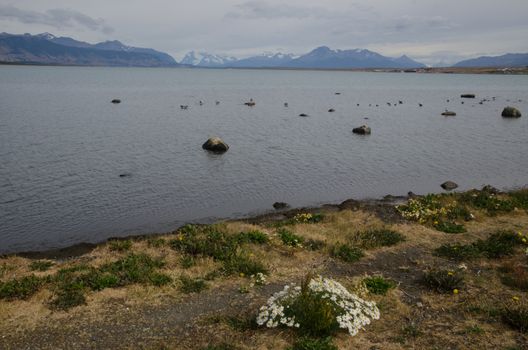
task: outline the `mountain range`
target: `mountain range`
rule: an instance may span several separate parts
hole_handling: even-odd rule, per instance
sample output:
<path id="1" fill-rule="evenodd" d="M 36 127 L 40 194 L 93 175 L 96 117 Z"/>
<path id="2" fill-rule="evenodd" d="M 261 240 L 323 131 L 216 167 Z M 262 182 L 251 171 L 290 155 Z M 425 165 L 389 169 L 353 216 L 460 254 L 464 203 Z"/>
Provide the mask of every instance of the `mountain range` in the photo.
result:
<path id="1" fill-rule="evenodd" d="M 70 65 L 118 66 L 158 67 L 163 66 L 178 66 L 177 62 L 168 54 L 151 49 L 127 46 L 118 41 L 108 41 L 95 44 L 91 44 L 66 37 L 56 37 L 52 34 L 46 33 L 35 35 L 26 34 L 22 35 L 14 35 L 6 33 L 0 33 L 0 61 L 11 63 L 24 63 Z"/>
<path id="2" fill-rule="evenodd" d="M 141 48 L 126 45 L 116 40 L 92 44 L 67 37 L 57 37 L 49 33 L 44 33 L 35 35 L 27 34 L 19 35 L 4 33 L 0 33 L 0 63 L 11 63 L 73 65 L 119 66 L 160 67 L 176 67 L 180 66 L 193 67 L 228 68 L 287 68 L 316 69 L 348 69 L 361 68 L 374 69 L 378 68 L 391 69 L 406 69 L 425 68 L 425 65 L 404 55 L 396 58 L 384 56 L 378 53 L 364 49 L 351 49 L 347 50 L 331 49 L 326 46 L 321 46 L 305 54 L 298 56 L 292 54 L 276 53 L 268 53 L 241 59 L 233 57 L 201 52 L 190 51 L 179 63 L 169 54 L 149 48 Z M 484 56 L 455 63 L 454 67 L 519 67 L 528 66 L 528 54 L 509 54 L 493 57 Z"/>

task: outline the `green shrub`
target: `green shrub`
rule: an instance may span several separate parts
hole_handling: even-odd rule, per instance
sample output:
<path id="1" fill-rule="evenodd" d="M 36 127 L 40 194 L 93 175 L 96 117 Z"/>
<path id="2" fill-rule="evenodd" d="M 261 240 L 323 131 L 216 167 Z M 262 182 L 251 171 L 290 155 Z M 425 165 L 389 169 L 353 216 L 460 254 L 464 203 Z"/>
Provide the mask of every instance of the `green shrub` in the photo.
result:
<path id="1" fill-rule="evenodd" d="M 196 265 L 196 259 L 191 255 L 184 254 L 180 261 L 181 268 L 182 267 L 186 269 Z"/>
<path id="2" fill-rule="evenodd" d="M 184 275 L 182 275 L 181 277 L 180 275 L 181 288 L 180 286 L 181 291 L 187 294 L 192 293 L 198 293 L 207 288 L 207 286 L 206 282 L 202 279 L 194 279 Z"/>
<path id="3" fill-rule="evenodd" d="M 132 246 L 132 241 L 130 240 L 113 240 L 108 242 L 110 251 L 115 251 L 120 252 L 129 251 Z"/>
<path id="4" fill-rule="evenodd" d="M 333 248 L 332 255 L 337 258 L 343 261 L 348 262 L 355 262 L 361 259 L 364 255 L 363 251 L 359 247 L 350 246 L 346 244 L 338 244 Z"/>
<path id="5" fill-rule="evenodd" d="M 147 245 L 150 247 L 155 248 L 159 248 L 163 246 L 167 243 L 165 239 L 161 238 L 156 238 L 152 237 L 154 238 L 149 238 L 147 241 Z"/>
<path id="6" fill-rule="evenodd" d="M 29 266 L 30 270 L 35 271 L 46 271 L 51 268 L 54 264 L 53 262 L 46 260 L 36 260 L 38 261 L 33 261 Z"/>
<path id="7" fill-rule="evenodd" d="M 456 289 L 462 288 L 463 284 L 463 276 L 458 273 L 453 271 L 441 270 L 429 270 L 424 273 L 422 277 L 422 281 L 424 285 L 439 292 L 452 292 Z"/>
<path id="8" fill-rule="evenodd" d="M 379 295 L 385 295 L 389 289 L 391 289 L 395 287 L 395 286 L 394 282 L 385 279 L 381 276 L 372 276 L 374 277 L 369 277 L 364 279 L 363 281 L 365 285 L 369 291 L 371 293 Z"/>
<path id="9" fill-rule="evenodd" d="M 501 267 L 499 270 L 501 273 L 501 279 L 502 283 L 510 287 L 524 291 L 528 291 L 528 267 L 524 265 L 518 264 L 509 264 Z"/>
<path id="10" fill-rule="evenodd" d="M 316 223 L 320 222 L 324 219 L 324 215 L 321 213 L 300 213 L 295 215 L 292 219 L 294 223 Z"/>
<path id="11" fill-rule="evenodd" d="M 268 242 L 269 240 L 268 235 L 260 231 L 256 230 L 253 231 L 241 232 L 237 235 L 236 235 L 235 239 L 239 244 L 246 243 L 264 244 Z"/>
<path id="12" fill-rule="evenodd" d="M 487 211 L 488 215 L 495 215 L 499 213 L 509 212 L 513 210 L 515 206 L 511 200 L 501 199 L 494 193 L 484 190 L 480 191 L 476 191 L 476 190 L 467 192 L 461 195 L 460 199 L 462 202 L 477 208 Z"/>
<path id="13" fill-rule="evenodd" d="M 512 199 L 513 203 L 519 208 L 528 209 L 528 188 L 524 188 L 522 189 L 510 192 L 509 195 Z"/>
<path id="14" fill-rule="evenodd" d="M 283 244 L 294 247 L 302 245 L 302 244 L 304 240 L 303 238 L 284 228 L 281 228 L 277 230 L 277 234 L 278 234 L 283 243 Z"/>
<path id="15" fill-rule="evenodd" d="M 17 279 L 13 279 L 9 281 L 5 282 L 0 282 L 0 299 L 6 299 L 10 300 L 19 299 L 26 299 L 30 297 L 38 291 L 44 282 L 44 280 L 39 278 L 34 275 L 30 275 Z"/>
<path id="16" fill-rule="evenodd" d="M 84 289 L 82 284 L 73 284 L 68 286 L 68 288 L 59 289 L 56 294 L 56 296 L 51 302 L 51 307 L 55 309 L 62 310 L 67 310 L 73 307 L 86 304 L 86 301 L 84 293 Z"/>
<path id="17" fill-rule="evenodd" d="M 106 272 L 117 276 L 119 281 L 118 285 L 122 286 L 135 283 L 149 283 L 151 274 L 157 269 L 163 267 L 164 263 L 162 259 L 155 259 L 145 254 L 130 254 L 125 257 L 117 261 L 105 265 L 100 268 L 100 272 Z"/>
<path id="18" fill-rule="evenodd" d="M 149 275 L 149 281 L 151 285 L 158 286 L 158 287 L 166 285 L 172 282 L 172 278 L 169 276 L 165 274 L 157 272 L 154 272 Z"/>
<path id="19" fill-rule="evenodd" d="M 295 342 L 292 347 L 286 348 L 289 350 L 338 350 L 337 346 L 333 345 L 331 337 L 321 338 L 316 338 L 302 337 Z"/>
<path id="20" fill-rule="evenodd" d="M 397 232 L 392 230 L 386 229 L 373 229 L 375 230 L 370 230 L 359 232 L 353 240 L 355 244 L 365 249 L 369 249 L 381 247 L 386 246 L 392 246 L 404 241 L 405 240 L 404 236 Z"/>
<path id="21" fill-rule="evenodd" d="M 229 259 L 224 261 L 223 269 L 226 274 L 241 273 L 247 276 L 255 275 L 258 273 L 262 273 L 266 274 L 267 270 L 265 266 L 259 261 L 253 260 L 248 256 L 244 254 L 238 254 L 233 256 Z"/>
<path id="22" fill-rule="evenodd" d="M 434 227 L 436 230 L 447 233 L 463 233 L 467 231 L 464 225 L 451 222 L 447 221 L 440 221 L 435 224 Z"/>
<path id="23" fill-rule="evenodd" d="M 442 245 L 434 250 L 434 254 L 438 256 L 449 258 L 457 261 L 471 259 L 481 256 L 481 252 L 475 245 L 471 244 L 467 245 L 460 244 L 446 244 Z"/>

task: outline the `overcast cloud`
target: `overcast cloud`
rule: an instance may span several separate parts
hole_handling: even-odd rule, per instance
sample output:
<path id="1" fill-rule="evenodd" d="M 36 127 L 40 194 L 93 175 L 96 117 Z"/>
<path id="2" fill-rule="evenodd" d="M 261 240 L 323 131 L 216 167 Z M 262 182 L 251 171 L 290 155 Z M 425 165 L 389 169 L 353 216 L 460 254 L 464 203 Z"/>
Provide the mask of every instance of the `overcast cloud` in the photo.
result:
<path id="1" fill-rule="evenodd" d="M 241 57 L 271 51 L 301 54 L 321 45 L 344 49 L 355 48 L 366 48 L 391 56 L 405 54 L 429 64 L 441 62 L 448 64 L 463 58 L 485 55 L 497 55 L 509 52 L 528 52 L 527 0 L 327 0 L 323 1 L 305 0 L 291 0 L 287 2 L 276 0 L 206 0 L 184 1 L 156 0 L 143 1 L 133 0 L 93 0 L 89 1 L 69 0 L 0 0 L 0 31 L 15 33 L 34 33 L 47 32 L 91 42 L 118 39 L 129 45 L 153 48 L 167 52 L 179 59 L 189 50 L 205 51 Z"/>

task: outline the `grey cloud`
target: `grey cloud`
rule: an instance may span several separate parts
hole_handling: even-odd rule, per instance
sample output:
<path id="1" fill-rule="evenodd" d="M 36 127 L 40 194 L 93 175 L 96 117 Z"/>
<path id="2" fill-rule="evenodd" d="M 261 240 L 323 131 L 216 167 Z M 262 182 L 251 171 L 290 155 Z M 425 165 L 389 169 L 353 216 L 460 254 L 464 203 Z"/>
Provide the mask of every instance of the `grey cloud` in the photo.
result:
<path id="1" fill-rule="evenodd" d="M 328 11 L 327 9 L 320 7 L 305 7 L 285 5 L 286 4 L 274 5 L 259 1 L 248 1 L 236 6 L 236 11 L 228 12 L 225 16 L 229 18 L 250 19 L 267 19 L 290 18 L 302 19 L 307 18 L 329 18 L 336 17 L 339 13 Z"/>
<path id="2" fill-rule="evenodd" d="M 418 30 L 420 31 L 429 29 L 442 30 L 449 30 L 458 26 L 451 21 L 445 18 L 440 16 L 430 17 L 419 17 L 403 16 L 396 19 L 392 23 L 388 25 L 388 28 L 397 32 L 414 31 Z"/>
<path id="3" fill-rule="evenodd" d="M 20 9 L 16 7 L 7 5 L 7 6 L 0 5 L 0 20 L 11 20 L 18 21 L 25 24 L 44 24 L 59 29 L 80 26 L 95 31 L 100 31 L 106 34 L 113 33 L 114 29 L 106 24 L 103 19 L 95 19 L 77 11 L 66 9 L 51 9 L 44 12 L 40 12 Z"/>

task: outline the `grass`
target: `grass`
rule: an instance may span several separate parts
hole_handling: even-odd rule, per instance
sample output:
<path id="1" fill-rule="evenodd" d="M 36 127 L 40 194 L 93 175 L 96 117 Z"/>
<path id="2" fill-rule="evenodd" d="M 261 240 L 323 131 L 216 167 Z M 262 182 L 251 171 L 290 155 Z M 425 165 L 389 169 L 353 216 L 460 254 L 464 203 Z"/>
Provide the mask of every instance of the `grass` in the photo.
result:
<path id="1" fill-rule="evenodd" d="M 295 234 L 291 231 L 284 228 L 277 229 L 277 233 L 279 237 L 283 243 L 285 245 L 294 247 L 301 246 L 304 240 L 303 238 Z"/>
<path id="2" fill-rule="evenodd" d="M 317 251 L 323 249 L 326 245 L 326 243 L 324 241 L 312 239 L 309 239 L 304 242 L 304 247 L 312 251 Z"/>
<path id="3" fill-rule="evenodd" d="M 319 338 L 302 337 L 296 341 L 292 346 L 287 348 L 287 350 L 338 350 L 338 347 L 333 344 L 331 337 Z"/>
<path id="4" fill-rule="evenodd" d="M 333 247 L 332 254 L 333 256 L 345 262 L 355 262 L 361 259 L 364 255 L 363 251 L 360 248 L 348 245 L 349 244 L 339 244 Z"/>
<path id="5" fill-rule="evenodd" d="M 182 292 L 187 294 L 192 293 L 198 293 L 207 288 L 207 284 L 206 283 L 203 279 L 195 278 L 191 278 L 187 276 L 183 275 L 181 276 L 180 277 L 180 282 L 181 284 L 180 289 Z"/>
<path id="6" fill-rule="evenodd" d="M 370 293 L 380 295 L 385 295 L 388 291 L 389 290 L 395 287 L 395 285 L 393 281 L 387 280 L 381 276 L 375 276 L 371 277 L 368 277 L 362 280 Z"/>
<path id="7" fill-rule="evenodd" d="M 21 278 L 15 279 L 5 282 L 0 282 L 0 299 L 14 300 L 17 299 L 26 299 L 30 297 L 38 291 L 44 283 L 44 280 L 33 275 L 29 275 Z"/>
<path id="8" fill-rule="evenodd" d="M 180 266 L 185 269 L 187 269 L 191 267 L 196 265 L 196 260 L 193 256 L 185 254 L 185 255 L 182 256 L 180 260 Z"/>
<path id="9" fill-rule="evenodd" d="M 230 274 L 237 273 L 242 274 L 246 276 L 256 275 L 258 273 L 267 273 L 267 268 L 259 261 L 252 259 L 248 256 L 244 254 L 238 254 L 233 256 L 229 259 L 224 261 L 223 269 L 226 274 Z"/>
<path id="10" fill-rule="evenodd" d="M 222 343 L 214 345 L 209 345 L 205 347 L 202 348 L 202 350 L 238 350 L 239 348 L 234 345 L 227 343 Z"/>
<path id="11" fill-rule="evenodd" d="M 492 259 L 496 259 L 511 255 L 512 255 L 516 246 L 522 243 L 518 235 L 511 231 L 500 230 L 492 234 L 485 240 L 479 240 L 470 244 L 465 245 L 459 244 L 445 244 L 435 249 L 434 253 L 438 256 L 446 257 L 456 260 L 475 259 L 473 258 L 486 257 Z"/>
<path id="12" fill-rule="evenodd" d="M 254 231 L 241 232 L 235 236 L 235 238 L 239 244 L 248 243 L 261 244 L 265 244 L 269 242 L 269 240 L 268 235 L 262 232 L 257 230 L 252 230 Z"/>
<path id="13" fill-rule="evenodd" d="M 502 199 L 496 194 L 486 190 L 479 191 L 475 190 L 473 191 L 469 191 L 465 193 L 460 195 L 460 200 L 461 202 L 476 208 L 486 211 L 489 216 L 494 216 L 500 213 L 505 213 L 510 212 L 516 207 L 513 201 L 509 199 Z"/>
<path id="14" fill-rule="evenodd" d="M 510 263 L 502 266 L 499 270 L 501 273 L 501 280 L 504 285 L 523 291 L 528 292 L 528 267 L 523 264 L 516 264 Z"/>
<path id="15" fill-rule="evenodd" d="M 438 292 L 452 292 L 457 291 L 463 287 L 463 276 L 459 273 L 453 271 L 443 270 L 429 270 L 424 273 L 421 280 L 424 285 Z"/>
<path id="16" fill-rule="evenodd" d="M 389 229 L 374 229 L 360 232 L 354 237 L 352 239 L 353 244 L 362 248 L 366 249 L 370 249 L 388 246 L 392 246 L 404 241 L 405 240 L 404 236 L 397 232 Z"/>
<path id="17" fill-rule="evenodd" d="M 523 209 L 528 209 L 528 188 L 524 188 L 514 191 L 510 192 L 509 195 L 516 206 Z"/>
<path id="18" fill-rule="evenodd" d="M 112 251 L 121 252 L 129 251 L 131 249 L 132 245 L 132 241 L 130 240 L 113 240 L 108 242 L 109 249 Z"/>
<path id="19" fill-rule="evenodd" d="M 38 261 L 33 261 L 29 266 L 30 270 L 33 271 L 41 271 L 41 272 L 49 270 L 55 264 L 51 261 L 45 260 L 36 260 Z"/>
<path id="20" fill-rule="evenodd" d="M 157 238 L 153 237 L 155 238 L 148 238 L 147 241 L 147 245 L 152 248 L 159 248 L 165 246 L 166 244 L 167 243 L 165 239 L 161 238 Z"/>
<path id="21" fill-rule="evenodd" d="M 513 328 L 518 330 L 522 333 L 528 333 L 528 304 L 526 301 L 522 301 L 513 301 L 505 304 L 501 311 L 501 316 L 502 320 Z"/>

